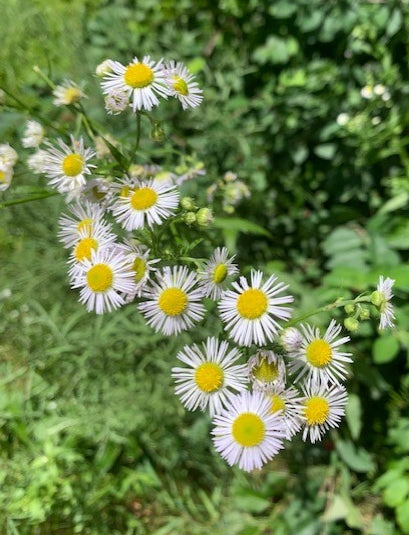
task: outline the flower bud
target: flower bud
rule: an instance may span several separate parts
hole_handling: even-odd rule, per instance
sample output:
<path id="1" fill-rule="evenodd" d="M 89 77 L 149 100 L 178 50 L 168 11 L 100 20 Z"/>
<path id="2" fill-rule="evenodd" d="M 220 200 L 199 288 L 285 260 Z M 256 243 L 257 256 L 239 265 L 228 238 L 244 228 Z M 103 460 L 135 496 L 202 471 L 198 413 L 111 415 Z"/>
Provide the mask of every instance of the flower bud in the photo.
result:
<path id="1" fill-rule="evenodd" d="M 344 309 L 347 315 L 353 315 L 355 312 L 355 305 L 351 303 L 346 305 L 345 305 Z"/>
<path id="2" fill-rule="evenodd" d="M 368 320 L 370 317 L 370 310 L 367 308 L 362 308 L 360 311 L 359 315 L 359 319 L 362 320 Z"/>
<path id="3" fill-rule="evenodd" d="M 96 75 L 99 77 L 103 77 L 112 72 L 112 60 L 108 59 L 106 59 L 96 67 Z"/>
<path id="4" fill-rule="evenodd" d="M 154 122 L 151 132 L 151 139 L 156 142 L 160 143 L 164 141 L 166 136 L 165 132 L 158 122 Z"/>
<path id="5" fill-rule="evenodd" d="M 187 212 L 183 217 L 183 219 L 186 224 L 191 225 L 195 223 L 196 221 L 196 214 L 193 212 Z"/>
<path id="6" fill-rule="evenodd" d="M 377 290 L 376 289 L 371 295 L 370 299 L 371 303 L 377 307 L 380 307 L 384 300 L 384 295 L 383 297 L 382 293 Z"/>
<path id="7" fill-rule="evenodd" d="M 198 225 L 201 226 L 206 227 L 210 225 L 213 221 L 213 214 L 211 209 L 209 208 L 202 208 L 196 213 L 197 221 Z"/>
<path id="8" fill-rule="evenodd" d="M 189 197 L 183 197 L 181 200 L 181 207 L 186 210 L 191 211 L 196 210 L 197 208 L 197 206 L 196 206 L 193 198 Z"/>
<path id="9" fill-rule="evenodd" d="M 353 332 L 357 331 L 359 327 L 359 321 L 352 317 L 349 317 L 344 320 L 344 326 L 348 331 Z"/>

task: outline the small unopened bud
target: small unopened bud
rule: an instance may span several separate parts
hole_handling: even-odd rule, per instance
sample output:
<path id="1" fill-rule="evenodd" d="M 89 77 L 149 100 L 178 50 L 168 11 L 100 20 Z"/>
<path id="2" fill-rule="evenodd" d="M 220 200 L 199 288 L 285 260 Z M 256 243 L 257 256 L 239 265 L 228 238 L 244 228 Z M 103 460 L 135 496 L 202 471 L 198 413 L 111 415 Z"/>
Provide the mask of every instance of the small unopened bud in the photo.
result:
<path id="1" fill-rule="evenodd" d="M 197 208 L 197 206 L 196 206 L 193 198 L 189 197 L 183 197 L 181 200 L 181 207 L 186 210 L 191 211 L 196 210 Z"/>
<path id="2" fill-rule="evenodd" d="M 370 310 L 367 308 L 361 308 L 359 315 L 359 319 L 362 320 L 368 320 L 370 317 Z"/>
<path id="3" fill-rule="evenodd" d="M 357 331 L 359 327 L 359 323 L 358 320 L 352 317 L 349 317 L 344 320 L 344 326 L 348 331 L 353 332 Z"/>
<path id="4" fill-rule="evenodd" d="M 103 77 L 112 72 L 113 71 L 112 66 L 112 60 L 108 59 L 106 59 L 96 67 L 96 75 L 99 77 Z"/>
<path id="5" fill-rule="evenodd" d="M 208 226 L 213 222 L 213 214 L 211 209 L 209 208 L 201 208 L 197 213 L 197 222 L 199 226 L 207 227 Z"/>
<path id="6" fill-rule="evenodd" d="M 160 143 L 164 141 L 166 136 L 165 132 L 161 126 L 160 127 L 160 123 L 155 122 L 153 125 L 151 132 L 151 139 L 156 142 Z"/>
<path id="7" fill-rule="evenodd" d="M 370 299 L 371 303 L 378 307 L 380 307 L 384 300 L 382 293 L 377 290 L 371 294 L 371 295 Z"/>
<path id="8" fill-rule="evenodd" d="M 355 305 L 351 303 L 349 304 L 348 304 L 344 307 L 345 313 L 349 315 L 353 315 L 355 312 Z"/>
<path id="9" fill-rule="evenodd" d="M 187 212 L 183 217 L 183 219 L 186 224 L 191 225 L 195 223 L 196 221 L 196 214 L 193 212 Z"/>

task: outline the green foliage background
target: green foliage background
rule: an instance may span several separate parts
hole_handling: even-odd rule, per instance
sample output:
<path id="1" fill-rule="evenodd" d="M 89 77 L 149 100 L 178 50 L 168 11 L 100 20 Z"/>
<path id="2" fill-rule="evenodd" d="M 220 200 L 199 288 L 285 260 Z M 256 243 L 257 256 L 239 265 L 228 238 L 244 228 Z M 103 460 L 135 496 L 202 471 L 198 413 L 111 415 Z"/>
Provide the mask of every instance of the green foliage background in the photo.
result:
<path id="1" fill-rule="evenodd" d="M 398 329 L 377 336 L 376 322 L 365 324 L 353 338 L 354 364 L 346 422 L 322 444 L 313 447 L 296 442 L 260 473 L 249 475 L 227 468 L 210 447 L 208 418 L 185 412 L 175 397 L 169 374 L 178 349 L 190 340 L 188 334 L 166 341 L 146 327 L 132 306 L 102 318 L 87 314 L 68 287 L 64 253 L 56 240 L 57 220 L 63 205 L 55 199 L 0 210 L 0 534 L 47 534 L 264 535 L 409 534 L 409 377 L 408 366 L 409 134 L 409 6 L 406 1 L 234 0 L 143 0 L 69 0 L 10 0 L 1 4 L 0 81 L 45 116 L 59 119 L 47 89 L 31 68 L 37 64 L 55 79 L 87 79 L 88 106 L 96 119 L 107 123 L 97 81 L 91 77 L 96 64 L 108 57 L 126 62 L 135 54 L 184 60 L 197 75 L 205 91 L 205 101 L 197 111 L 181 114 L 166 106 L 155 112 L 180 150 L 195 151 L 209 172 L 193 193 L 204 199 L 203 190 L 230 169 L 251 189 L 251 200 L 241 202 L 234 217 L 256 223 L 265 230 L 231 219 L 213 232 L 214 243 L 233 246 L 244 271 L 250 266 L 280 273 L 295 293 L 300 312 L 334 299 L 340 294 L 367 290 L 381 273 L 396 279 Z M 21 115 L 1 113 L 0 140 L 21 149 L 18 138 L 24 128 Z M 34 180 L 21 162 L 13 186 L 4 198 Z M 361 87 L 384 84 L 390 97 L 362 98 Z M 110 118 L 125 138 L 132 129 L 125 119 Z M 210 323 L 195 331 L 198 339 L 214 331 Z M 346 125 L 336 121 L 340 113 L 348 114 Z M 328 317 L 317 318 L 324 326 Z"/>

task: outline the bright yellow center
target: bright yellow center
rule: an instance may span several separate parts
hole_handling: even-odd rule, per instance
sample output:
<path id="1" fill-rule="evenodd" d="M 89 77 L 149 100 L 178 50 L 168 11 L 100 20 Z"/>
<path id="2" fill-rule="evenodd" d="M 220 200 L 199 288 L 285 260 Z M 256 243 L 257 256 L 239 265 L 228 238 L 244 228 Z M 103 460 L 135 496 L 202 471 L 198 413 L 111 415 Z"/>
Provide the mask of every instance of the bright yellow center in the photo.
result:
<path id="1" fill-rule="evenodd" d="M 221 263 L 216 266 L 213 272 L 212 278 L 214 283 L 218 284 L 222 283 L 226 278 L 227 274 L 228 273 L 226 264 Z"/>
<path id="2" fill-rule="evenodd" d="M 323 339 L 317 339 L 309 343 L 306 349 L 306 357 L 309 363 L 313 366 L 320 368 L 324 367 L 331 362 L 332 356 L 332 351 L 331 347 L 329 343 Z"/>
<path id="3" fill-rule="evenodd" d="M 142 188 L 138 188 L 132 195 L 130 200 L 132 207 L 136 210 L 144 210 L 148 209 L 153 206 L 156 202 L 158 197 L 157 193 L 153 189 L 146 187 Z"/>
<path id="4" fill-rule="evenodd" d="M 268 302 L 266 297 L 264 293 L 259 289 L 251 288 L 244 291 L 239 297 L 237 301 L 237 309 L 240 315 L 245 318 L 252 320 L 260 318 L 267 310 Z"/>
<path id="5" fill-rule="evenodd" d="M 322 397 L 316 396 L 308 399 L 305 403 L 304 412 L 308 425 L 312 426 L 313 425 L 322 424 L 326 422 L 328 418 L 330 408 L 327 400 Z"/>
<path id="6" fill-rule="evenodd" d="M 187 85 L 186 81 L 181 78 L 177 76 L 173 76 L 173 89 L 177 92 L 183 96 L 187 96 L 189 93 L 188 85 Z"/>
<path id="7" fill-rule="evenodd" d="M 93 220 L 90 218 L 86 218 L 88 219 L 81 220 L 77 225 L 77 230 L 78 232 L 85 231 L 86 233 L 90 233 L 92 230 L 92 226 Z"/>
<path id="8" fill-rule="evenodd" d="M 267 359 L 263 358 L 260 364 L 259 364 L 253 368 L 252 372 L 255 378 L 261 381 L 266 383 L 271 382 L 277 379 L 279 374 L 278 367 L 275 363 L 269 363 Z"/>
<path id="9" fill-rule="evenodd" d="M 76 102 L 80 99 L 82 95 L 82 91 L 78 88 L 74 87 L 70 87 L 65 90 L 65 101 L 69 104 Z"/>
<path id="10" fill-rule="evenodd" d="M 240 446 L 247 447 L 255 446 L 261 443 L 264 438 L 265 432 L 265 425 L 262 419 L 257 415 L 253 413 L 242 413 L 234 420 L 232 428 L 232 434 L 234 439 Z"/>
<path id="11" fill-rule="evenodd" d="M 207 362 L 198 366 L 195 372 L 195 381 L 198 388 L 205 392 L 209 393 L 218 390 L 222 385 L 224 376 L 223 371 L 219 365 L 215 363 L 211 362 Z"/>
<path id="12" fill-rule="evenodd" d="M 82 172 L 83 168 L 83 159 L 81 155 L 74 153 L 75 154 L 70 154 L 66 156 L 63 160 L 62 165 L 62 170 L 66 176 L 76 176 Z"/>
<path id="13" fill-rule="evenodd" d="M 285 402 L 282 397 L 279 396 L 275 394 L 270 396 L 271 404 L 270 411 L 271 413 L 275 413 L 279 411 L 285 411 Z"/>
<path id="14" fill-rule="evenodd" d="M 168 288 L 163 291 L 160 295 L 158 303 L 160 309 L 166 314 L 170 316 L 177 316 L 183 313 L 187 306 L 188 302 L 188 298 L 185 292 L 178 288 Z"/>
<path id="15" fill-rule="evenodd" d="M 144 276 L 146 272 L 146 263 L 144 259 L 139 257 L 136 257 L 134 261 L 132 267 L 133 271 L 135 271 L 135 277 L 134 277 L 136 282 L 140 282 Z"/>
<path id="16" fill-rule="evenodd" d="M 95 264 L 87 273 L 87 282 L 88 286 L 92 291 L 97 292 L 103 292 L 107 290 L 112 286 L 113 278 L 113 272 L 111 268 L 105 264 Z"/>
<path id="17" fill-rule="evenodd" d="M 133 88 L 143 88 L 149 85 L 153 82 L 154 78 L 154 74 L 152 70 L 148 65 L 141 63 L 137 63 L 135 64 L 130 64 L 126 69 L 124 76 L 124 80 L 127 85 Z"/>
<path id="18" fill-rule="evenodd" d="M 6 174 L 2 171 L 0 171 L 0 182 L 6 183 Z"/>
<path id="19" fill-rule="evenodd" d="M 86 258 L 87 259 L 91 259 L 91 250 L 97 250 L 98 246 L 98 242 L 93 238 L 87 237 L 88 238 L 81 239 L 75 247 L 74 251 L 74 255 L 77 261 L 79 262 Z"/>

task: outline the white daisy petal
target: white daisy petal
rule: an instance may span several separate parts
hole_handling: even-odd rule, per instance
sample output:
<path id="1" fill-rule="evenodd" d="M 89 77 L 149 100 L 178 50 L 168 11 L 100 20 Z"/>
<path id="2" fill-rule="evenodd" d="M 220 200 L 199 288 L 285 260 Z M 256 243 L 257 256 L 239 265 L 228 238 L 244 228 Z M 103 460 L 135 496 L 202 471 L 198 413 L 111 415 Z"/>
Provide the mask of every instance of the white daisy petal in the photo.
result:
<path id="1" fill-rule="evenodd" d="M 384 329 L 388 327 L 393 327 L 395 318 L 394 308 L 391 302 L 393 297 L 392 288 L 395 281 L 389 278 L 384 279 L 381 275 L 377 287 L 377 291 L 381 298 L 379 307 L 380 313 L 380 319 L 379 328 Z"/>
<path id="2" fill-rule="evenodd" d="M 221 296 L 223 292 L 228 286 L 230 281 L 230 277 L 238 272 L 237 264 L 233 264 L 234 256 L 229 258 L 228 249 L 217 247 L 214 251 L 211 257 L 205 264 L 205 270 L 199 273 L 200 279 L 201 279 L 200 286 L 202 287 L 206 297 L 210 297 L 214 300 L 218 300 Z"/>
<path id="3" fill-rule="evenodd" d="M 165 72 L 165 77 L 170 95 L 176 97 L 180 102 L 184 110 L 190 107 L 193 108 L 199 106 L 203 99 L 202 95 L 203 91 L 199 88 L 197 82 L 194 81 L 195 76 L 191 74 L 183 63 L 171 61 L 166 65 Z"/>
<path id="4" fill-rule="evenodd" d="M 265 394 L 270 402 L 270 411 L 273 413 L 281 412 L 284 421 L 286 438 L 288 441 L 300 430 L 302 421 L 301 416 L 303 410 L 302 399 L 303 399 L 298 390 L 292 387 L 286 389 L 284 385 L 280 384 L 276 384 L 266 391 Z"/>

